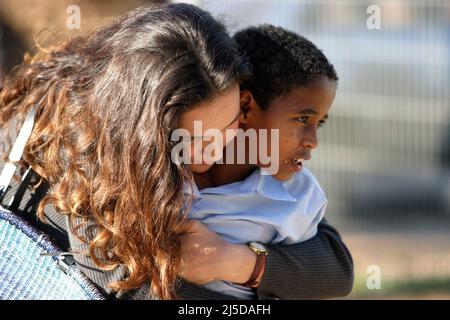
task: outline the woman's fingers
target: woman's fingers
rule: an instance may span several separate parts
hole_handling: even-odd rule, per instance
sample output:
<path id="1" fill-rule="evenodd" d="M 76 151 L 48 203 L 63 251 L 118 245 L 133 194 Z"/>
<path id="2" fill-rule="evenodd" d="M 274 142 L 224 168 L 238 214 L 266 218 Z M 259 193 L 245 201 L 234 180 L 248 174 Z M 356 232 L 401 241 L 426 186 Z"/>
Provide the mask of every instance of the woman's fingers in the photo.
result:
<path id="1" fill-rule="evenodd" d="M 213 280 L 218 279 L 220 275 L 221 259 L 223 253 L 229 244 L 213 231 L 207 228 L 204 224 L 197 220 L 192 220 L 183 227 L 186 232 L 181 236 L 182 250 L 182 261 L 180 275 L 188 281 L 197 284 L 203 284 Z"/>

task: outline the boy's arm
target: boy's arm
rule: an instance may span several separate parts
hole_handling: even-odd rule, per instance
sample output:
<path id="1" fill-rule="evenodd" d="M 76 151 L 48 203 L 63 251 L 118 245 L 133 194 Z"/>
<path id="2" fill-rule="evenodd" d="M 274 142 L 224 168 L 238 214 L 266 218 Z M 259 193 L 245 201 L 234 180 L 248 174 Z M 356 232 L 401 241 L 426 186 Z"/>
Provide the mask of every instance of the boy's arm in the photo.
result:
<path id="1" fill-rule="evenodd" d="M 286 245 L 278 244 L 267 244 L 269 253 L 264 274 L 256 293 L 258 299 L 316 299 L 333 298 L 348 295 L 353 287 L 353 263 L 351 255 L 342 241 L 337 231 L 327 223 L 323 218 L 318 227 L 317 234 L 310 239 L 302 243 Z M 217 279 L 240 283 L 246 282 L 254 267 L 255 259 L 251 263 L 247 256 L 255 258 L 254 253 L 245 245 L 227 244 L 228 250 L 218 250 L 227 253 L 211 259 L 207 259 L 202 263 L 203 269 L 201 273 L 203 274 L 214 268 L 207 267 L 208 264 L 221 265 L 222 274 L 217 275 Z M 186 299 L 192 298 L 199 299 L 229 299 L 220 293 L 213 293 L 192 283 L 184 282 L 181 288 L 181 295 Z M 203 237 L 207 238 L 210 236 L 207 232 Z"/>
<path id="2" fill-rule="evenodd" d="M 354 277 L 352 256 L 336 230 L 323 219 L 319 224 L 317 234 L 312 238 L 302 243 L 286 245 L 267 244 L 269 254 L 267 258 L 265 273 L 257 290 L 258 299 L 319 299 L 339 297 L 348 295 L 352 291 Z"/>
<path id="3" fill-rule="evenodd" d="M 304 233 L 302 236 L 302 240 L 295 243 L 297 243 L 309 240 L 310 239 L 316 235 L 318 231 L 319 224 L 323 221 L 327 204 L 328 203 L 324 203 L 320 209 L 319 209 L 314 218 L 311 222 L 308 228 Z"/>

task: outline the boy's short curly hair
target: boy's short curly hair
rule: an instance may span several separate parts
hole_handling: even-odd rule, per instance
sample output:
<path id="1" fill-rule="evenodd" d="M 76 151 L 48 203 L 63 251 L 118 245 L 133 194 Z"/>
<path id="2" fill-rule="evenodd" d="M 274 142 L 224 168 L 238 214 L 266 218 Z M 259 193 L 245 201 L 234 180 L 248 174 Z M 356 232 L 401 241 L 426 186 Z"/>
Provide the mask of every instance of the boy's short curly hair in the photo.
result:
<path id="1" fill-rule="evenodd" d="M 261 108 L 266 109 L 272 100 L 279 96 L 287 94 L 296 86 L 307 86 L 317 79 L 323 76 L 338 82 L 338 77 L 333 66 L 324 55 L 312 42 L 301 36 L 285 29 L 268 24 L 264 24 L 259 26 L 246 28 L 237 32 L 234 37 L 242 53 L 246 55 L 251 63 L 253 76 L 241 83 L 241 90 L 250 90 Z"/>

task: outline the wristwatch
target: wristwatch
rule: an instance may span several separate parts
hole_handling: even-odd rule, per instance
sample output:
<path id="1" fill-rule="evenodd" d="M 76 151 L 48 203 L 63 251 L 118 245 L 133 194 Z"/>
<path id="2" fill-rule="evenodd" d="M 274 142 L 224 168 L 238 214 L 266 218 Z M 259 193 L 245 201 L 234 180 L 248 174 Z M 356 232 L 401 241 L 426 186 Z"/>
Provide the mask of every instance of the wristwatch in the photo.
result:
<path id="1" fill-rule="evenodd" d="M 255 266 L 253 271 L 248 281 L 243 284 L 242 285 L 250 288 L 259 285 L 258 277 L 265 267 L 268 251 L 264 245 L 258 242 L 249 242 L 248 245 L 251 250 L 252 250 L 257 254 L 257 258 Z"/>

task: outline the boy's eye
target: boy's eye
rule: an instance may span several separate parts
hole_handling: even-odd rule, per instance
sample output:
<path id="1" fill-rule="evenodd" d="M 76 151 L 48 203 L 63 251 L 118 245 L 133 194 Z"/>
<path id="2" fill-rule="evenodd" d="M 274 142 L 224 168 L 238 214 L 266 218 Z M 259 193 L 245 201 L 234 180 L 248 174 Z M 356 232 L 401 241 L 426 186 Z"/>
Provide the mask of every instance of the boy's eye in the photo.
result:
<path id="1" fill-rule="evenodd" d="M 296 118 L 299 122 L 304 123 L 306 123 L 309 117 L 307 116 L 301 116 L 303 117 L 298 117 Z"/>
<path id="2" fill-rule="evenodd" d="M 309 118 L 308 116 L 301 116 L 303 117 L 299 117 L 295 118 L 301 123 L 307 123 L 307 122 Z M 326 121 L 324 120 L 320 120 L 318 123 L 318 127 L 323 127 L 325 125 Z"/>
<path id="3" fill-rule="evenodd" d="M 319 120 L 318 126 L 322 128 L 323 126 L 324 128 L 324 126 L 326 122 L 327 121 L 322 120 L 320 122 Z"/>

